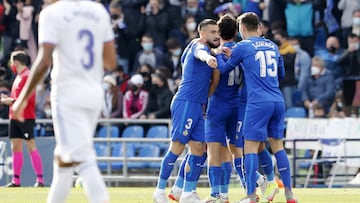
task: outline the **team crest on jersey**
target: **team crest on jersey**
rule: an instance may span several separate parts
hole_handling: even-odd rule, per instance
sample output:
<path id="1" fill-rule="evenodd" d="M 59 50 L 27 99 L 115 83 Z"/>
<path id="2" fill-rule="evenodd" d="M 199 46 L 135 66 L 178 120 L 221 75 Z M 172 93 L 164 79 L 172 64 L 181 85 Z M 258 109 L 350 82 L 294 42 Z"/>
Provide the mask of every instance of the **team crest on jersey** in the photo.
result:
<path id="1" fill-rule="evenodd" d="M 188 130 L 186 128 L 183 132 L 183 136 L 187 136 L 188 134 Z"/>

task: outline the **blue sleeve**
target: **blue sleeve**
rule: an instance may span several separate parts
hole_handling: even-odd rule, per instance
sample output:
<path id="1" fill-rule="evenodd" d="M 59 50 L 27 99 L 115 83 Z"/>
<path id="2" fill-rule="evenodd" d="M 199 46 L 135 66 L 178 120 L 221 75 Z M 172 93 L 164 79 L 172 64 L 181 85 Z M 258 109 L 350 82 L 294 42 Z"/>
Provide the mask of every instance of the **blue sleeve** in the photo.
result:
<path id="1" fill-rule="evenodd" d="M 285 76 L 285 71 L 283 57 L 280 55 L 278 55 L 278 79 L 280 80 L 284 78 Z"/>
<path id="2" fill-rule="evenodd" d="M 217 56 L 218 69 L 220 70 L 221 74 L 225 74 L 230 72 L 232 70 L 238 65 L 240 64 L 242 56 L 242 54 L 240 46 L 236 46 L 232 51 L 230 58 L 225 63 L 222 57 L 222 54 L 218 55 Z"/>

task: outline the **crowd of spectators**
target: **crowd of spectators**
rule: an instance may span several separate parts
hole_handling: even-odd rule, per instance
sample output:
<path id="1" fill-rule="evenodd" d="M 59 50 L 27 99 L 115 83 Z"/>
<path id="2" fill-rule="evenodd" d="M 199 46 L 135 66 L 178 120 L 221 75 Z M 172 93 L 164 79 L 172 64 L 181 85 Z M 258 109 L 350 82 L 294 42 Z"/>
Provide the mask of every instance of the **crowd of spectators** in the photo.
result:
<path id="1" fill-rule="evenodd" d="M 109 12 L 115 35 L 118 66 L 117 70 L 104 76 L 103 86 L 105 91 L 103 118 L 141 118 L 145 119 L 170 118 L 169 105 L 181 78 L 181 68 L 180 59 L 183 49 L 189 41 L 198 36 L 197 23 L 206 18 L 217 19 L 225 13 L 232 13 L 235 17 L 244 12 L 251 11 L 257 13 L 262 20 L 261 25 L 263 36 L 272 39 L 279 47 L 280 52 L 284 59 L 286 70 L 286 78 L 280 82 L 287 108 L 295 106 L 302 106 L 311 111 L 315 108 L 323 108 L 323 117 L 343 117 L 358 116 L 360 103 L 360 0 L 205 0 L 100 0 Z M 36 55 L 37 27 L 39 12 L 48 5 L 48 1 L 36 0 L 4 0 L 0 5 L 1 54 L 0 59 L 0 92 L 7 92 L 11 85 L 14 75 L 8 65 L 10 52 L 17 49 L 25 49 L 32 60 Z M 51 79 L 48 75 L 43 84 L 37 88 L 37 109 L 36 114 L 38 118 L 50 118 L 51 107 L 49 96 Z M 8 109 L 0 104 L 0 114 L 5 120 Z"/>

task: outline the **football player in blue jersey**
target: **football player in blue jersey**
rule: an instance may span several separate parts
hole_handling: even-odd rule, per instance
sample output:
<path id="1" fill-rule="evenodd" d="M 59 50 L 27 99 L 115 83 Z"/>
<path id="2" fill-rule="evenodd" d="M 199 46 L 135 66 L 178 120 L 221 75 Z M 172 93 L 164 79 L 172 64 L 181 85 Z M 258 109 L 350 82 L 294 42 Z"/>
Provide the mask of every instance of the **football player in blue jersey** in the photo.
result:
<path id="1" fill-rule="evenodd" d="M 271 41 L 260 36 L 259 31 L 260 20 L 255 13 L 247 12 L 238 17 L 239 30 L 243 40 L 236 45 L 226 63 L 221 55 L 217 55 L 217 59 L 219 64 L 219 69 L 222 75 L 228 73 L 241 64 L 243 68 L 246 80 L 247 100 L 246 112 L 243 125 L 243 130 L 245 142 L 244 146 L 245 160 L 244 159 L 247 196 L 239 202 L 241 203 L 256 203 L 256 175 L 258 167 L 258 151 L 261 144 L 268 138 L 271 148 L 277 161 L 277 165 L 284 184 L 287 203 L 296 203 L 297 201 L 293 196 L 291 184 L 290 168 L 289 161 L 283 146 L 283 136 L 284 122 L 285 106 L 283 97 L 279 88 L 279 79 L 284 78 L 284 67 L 282 58 L 279 53 L 277 46 Z"/>
<path id="2" fill-rule="evenodd" d="M 232 157 L 227 145 L 227 139 L 232 139 L 235 137 L 237 126 L 238 108 L 240 101 L 240 94 L 239 90 L 242 80 L 242 72 L 239 67 L 235 67 L 233 70 L 226 74 L 222 74 L 218 85 L 213 95 L 209 98 L 205 123 L 205 135 L 208 151 L 208 173 L 211 192 L 207 202 L 220 202 L 228 202 L 228 189 L 232 168 Z M 235 18 L 228 14 L 221 17 L 218 22 L 222 46 L 233 48 L 236 44 L 233 39 L 237 32 L 237 23 Z"/>
<path id="3" fill-rule="evenodd" d="M 182 78 L 177 91 L 171 103 L 171 115 L 172 123 L 170 147 L 163 160 L 161 166 L 157 187 L 153 195 L 153 201 L 159 203 L 168 202 L 165 192 L 167 181 L 173 169 L 175 163 L 178 157 L 184 150 L 187 143 L 191 151 L 190 152 L 185 168 L 185 180 L 182 194 L 180 198 L 180 202 L 202 202 L 195 191 L 198 178 L 201 172 L 205 148 L 205 138 L 203 106 L 206 102 L 210 90 L 210 83 L 217 80 L 211 80 L 214 68 L 217 68 L 217 62 L 215 57 L 211 55 L 211 49 L 219 46 L 220 42 L 218 27 L 215 20 L 209 19 L 205 19 L 199 23 L 198 29 L 199 33 L 199 38 L 195 39 L 189 43 L 185 49 L 181 58 L 182 66 Z M 215 87 L 217 85 L 212 85 L 211 87 Z"/>

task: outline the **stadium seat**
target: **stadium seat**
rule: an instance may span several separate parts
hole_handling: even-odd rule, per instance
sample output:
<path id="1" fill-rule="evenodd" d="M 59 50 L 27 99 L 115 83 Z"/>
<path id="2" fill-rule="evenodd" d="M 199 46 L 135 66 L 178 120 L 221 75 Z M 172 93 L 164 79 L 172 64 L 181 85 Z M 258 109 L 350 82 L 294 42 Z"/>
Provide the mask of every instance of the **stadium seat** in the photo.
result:
<path id="1" fill-rule="evenodd" d="M 113 144 L 112 145 L 112 151 L 111 156 L 114 157 L 124 157 L 123 152 L 123 144 L 121 143 L 115 143 Z M 135 157 L 135 148 L 133 144 L 127 144 L 126 147 L 127 153 L 127 157 Z M 123 167 L 123 161 L 113 161 L 111 164 L 111 169 L 115 171 L 117 170 L 121 170 Z"/>
<path id="2" fill-rule="evenodd" d="M 127 126 L 124 130 L 122 134 L 122 138 L 140 138 L 144 137 L 144 130 L 142 126 L 138 125 L 134 125 L 130 126 Z"/>
<path id="3" fill-rule="evenodd" d="M 168 127 L 163 125 L 155 125 L 151 127 L 150 127 L 148 131 L 147 132 L 146 137 L 149 138 L 167 138 L 169 137 L 168 132 Z"/>
<path id="4" fill-rule="evenodd" d="M 305 108 L 301 107 L 291 107 L 287 109 L 285 114 L 285 118 L 290 118 L 288 117 L 295 118 L 303 118 L 307 117 L 306 111 Z"/>
<path id="5" fill-rule="evenodd" d="M 141 148 L 137 157 L 149 157 L 147 158 L 155 157 L 159 157 L 160 155 L 160 148 L 157 146 L 150 144 L 146 145 L 143 145 Z M 143 162 L 139 161 L 140 162 L 129 162 L 128 164 L 128 168 L 131 169 L 137 169 L 146 168 L 150 167 L 150 162 L 144 161 Z M 160 163 L 158 162 L 153 162 L 154 165 L 151 167 L 160 168 Z M 155 164 L 159 163 L 158 164 L 158 165 Z"/>
<path id="6" fill-rule="evenodd" d="M 169 134 L 168 127 L 163 125 L 155 125 L 151 127 L 150 127 L 146 134 L 146 138 L 169 138 Z M 155 143 L 155 145 L 159 146 L 161 150 L 164 150 L 168 148 L 169 144 L 170 143 L 164 142 L 158 142 L 160 143 Z"/>
<path id="7" fill-rule="evenodd" d="M 97 157 L 104 157 L 109 156 L 109 150 L 107 146 L 108 146 L 108 145 L 101 143 L 95 143 L 94 145 Z M 106 170 L 108 166 L 107 162 L 105 161 L 98 161 L 98 166 L 101 171 L 106 171 Z"/>
<path id="8" fill-rule="evenodd" d="M 116 138 L 114 137 L 119 137 L 119 128 L 116 126 L 104 126 L 100 128 L 97 134 L 97 137 L 107 137 L 108 130 L 110 127 L 110 137 Z"/>

